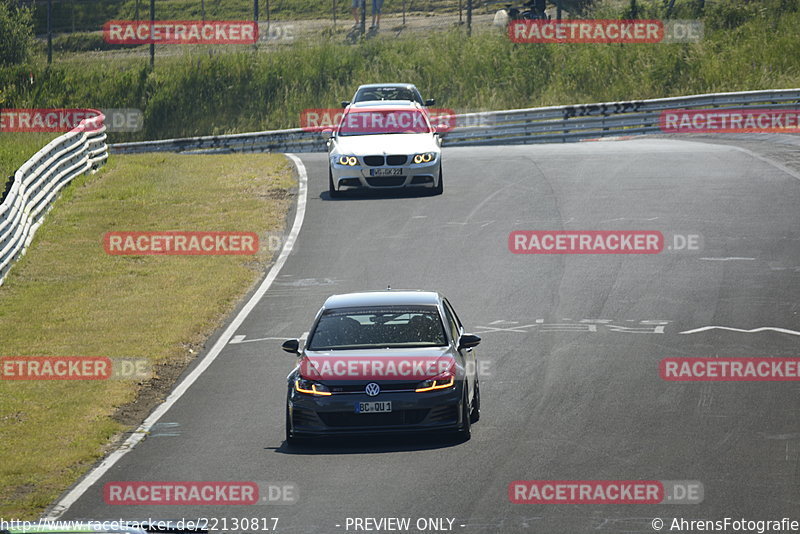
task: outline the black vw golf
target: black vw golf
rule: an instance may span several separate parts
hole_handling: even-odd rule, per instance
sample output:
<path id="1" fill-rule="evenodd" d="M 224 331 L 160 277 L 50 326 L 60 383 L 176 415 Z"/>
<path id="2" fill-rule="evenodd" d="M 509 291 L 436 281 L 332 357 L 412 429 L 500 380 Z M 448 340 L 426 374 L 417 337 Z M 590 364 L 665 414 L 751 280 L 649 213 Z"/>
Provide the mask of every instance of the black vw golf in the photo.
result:
<path id="1" fill-rule="evenodd" d="M 468 440 L 471 424 L 478 420 L 480 412 L 480 396 L 475 347 L 481 341 L 478 336 L 467 334 L 449 301 L 436 292 L 388 290 L 335 295 L 328 298 L 318 313 L 303 348 L 297 338 L 283 342 L 283 349 L 298 356 L 298 364 L 289 375 L 286 411 L 286 440 L 290 445 L 302 437 L 399 432 L 451 430 Z"/>

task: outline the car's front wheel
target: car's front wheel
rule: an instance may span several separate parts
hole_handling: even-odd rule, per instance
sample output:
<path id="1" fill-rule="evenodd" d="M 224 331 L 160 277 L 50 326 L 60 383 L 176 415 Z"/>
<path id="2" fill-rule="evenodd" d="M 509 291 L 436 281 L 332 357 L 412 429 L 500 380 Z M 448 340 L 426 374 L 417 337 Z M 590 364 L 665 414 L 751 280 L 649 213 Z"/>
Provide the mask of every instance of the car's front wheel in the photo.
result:
<path id="1" fill-rule="evenodd" d="M 479 381 L 476 376 L 475 385 L 475 389 L 472 402 L 470 414 L 470 423 L 475 423 L 479 421 L 480 417 L 480 392 Z"/>
<path id="2" fill-rule="evenodd" d="M 440 165 L 438 182 L 437 186 L 433 189 L 433 194 L 435 195 L 439 195 L 443 194 L 443 180 L 442 169 Z"/>
<path id="3" fill-rule="evenodd" d="M 298 439 L 292 434 L 290 414 L 288 405 L 287 404 L 285 414 L 285 441 L 288 446 L 293 446 L 298 444 Z"/>
<path id="4" fill-rule="evenodd" d="M 465 383 L 463 398 L 461 404 L 461 415 L 462 425 L 457 432 L 458 438 L 463 441 L 468 441 L 471 437 L 471 422 L 470 405 L 466 385 Z"/>
<path id="5" fill-rule="evenodd" d="M 342 192 L 336 190 L 334 184 L 332 175 L 332 171 L 329 166 L 329 196 L 332 198 L 339 198 L 342 194 Z"/>

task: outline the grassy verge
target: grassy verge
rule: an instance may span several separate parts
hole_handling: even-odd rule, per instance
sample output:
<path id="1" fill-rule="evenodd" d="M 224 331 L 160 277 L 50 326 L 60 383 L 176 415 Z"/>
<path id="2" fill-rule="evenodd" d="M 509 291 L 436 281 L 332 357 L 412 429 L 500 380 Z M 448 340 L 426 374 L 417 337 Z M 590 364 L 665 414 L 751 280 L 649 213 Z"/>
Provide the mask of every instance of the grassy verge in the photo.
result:
<path id="1" fill-rule="evenodd" d="M 259 154 L 251 155 L 183 156 L 158 154 L 115 156 L 99 174 L 82 177 L 69 187 L 47 218 L 27 255 L 13 268 L 0 291 L 0 356 L 98 356 L 146 358 L 160 370 L 184 366 L 209 336 L 264 271 L 270 257 L 266 249 L 253 256 L 107 256 L 102 249 L 102 236 L 106 231 L 183 230 L 255 231 L 261 236 L 282 230 L 295 183 L 289 162 L 280 155 Z M 37 515 L 96 461 L 115 434 L 130 427 L 120 415 L 134 398 L 153 384 L 124 380 L 92 381 L 0 381 L 0 517 L 30 519 Z"/>
<path id="2" fill-rule="evenodd" d="M 784 12 L 720 1 L 707 8 L 705 40 L 690 44 L 545 44 L 513 44 L 502 31 L 478 32 L 468 39 L 462 30 L 419 34 L 393 39 L 373 39 L 357 46 L 344 45 L 339 37 L 320 33 L 316 39 L 264 51 L 219 49 L 190 53 L 175 48 L 159 49 L 155 71 L 149 72 L 147 56 L 133 55 L 129 51 L 88 53 L 57 60 L 50 70 L 36 66 L 34 86 L 16 83 L 7 88 L 6 101 L 18 107 L 70 107 L 137 108 L 144 111 L 144 130 L 140 133 L 111 135 L 114 141 L 216 134 L 298 126 L 301 109 L 338 106 L 361 83 L 399 80 L 417 84 L 426 96 L 436 97 L 438 104 L 461 112 L 572 103 L 651 98 L 706 92 L 798 87 L 800 76 L 800 0 L 782 0 L 788 6 Z M 606 5 L 596 8 L 604 18 L 616 12 Z M 647 17 L 658 14 L 642 11 Z"/>
<path id="3" fill-rule="evenodd" d="M 8 178 L 12 176 L 15 171 L 50 141 L 55 138 L 59 134 L 31 133 L 0 133 L 0 195 L 1 197 Z"/>

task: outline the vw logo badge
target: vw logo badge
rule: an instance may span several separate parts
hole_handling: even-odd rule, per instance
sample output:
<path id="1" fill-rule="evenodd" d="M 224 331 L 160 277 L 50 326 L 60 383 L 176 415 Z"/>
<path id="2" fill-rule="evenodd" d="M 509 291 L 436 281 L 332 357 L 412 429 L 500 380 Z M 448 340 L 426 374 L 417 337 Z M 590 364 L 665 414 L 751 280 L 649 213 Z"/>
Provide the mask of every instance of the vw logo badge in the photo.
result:
<path id="1" fill-rule="evenodd" d="M 365 388 L 365 391 L 367 395 L 372 397 L 377 396 L 380 392 L 380 386 L 376 383 L 372 382 L 372 383 L 367 384 Z"/>

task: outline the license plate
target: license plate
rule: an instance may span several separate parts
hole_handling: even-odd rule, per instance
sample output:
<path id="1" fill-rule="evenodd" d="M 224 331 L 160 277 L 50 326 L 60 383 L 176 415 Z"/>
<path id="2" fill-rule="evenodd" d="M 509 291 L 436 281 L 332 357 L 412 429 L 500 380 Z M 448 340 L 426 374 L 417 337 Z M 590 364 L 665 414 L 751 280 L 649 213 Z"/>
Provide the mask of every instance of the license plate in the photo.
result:
<path id="1" fill-rule="evenodd" d="M 403 169 L 399 168 L 378 168 L 376 169 L 370 169 L 370 176 L 401 176 Z"/>
<path id="2" fill-rule="evenodd" d="M 391 401 L 375 401 L 373 402 L 361 402 L 355 403 L 355 413 L 387 413 L 392 411 Z"/>

